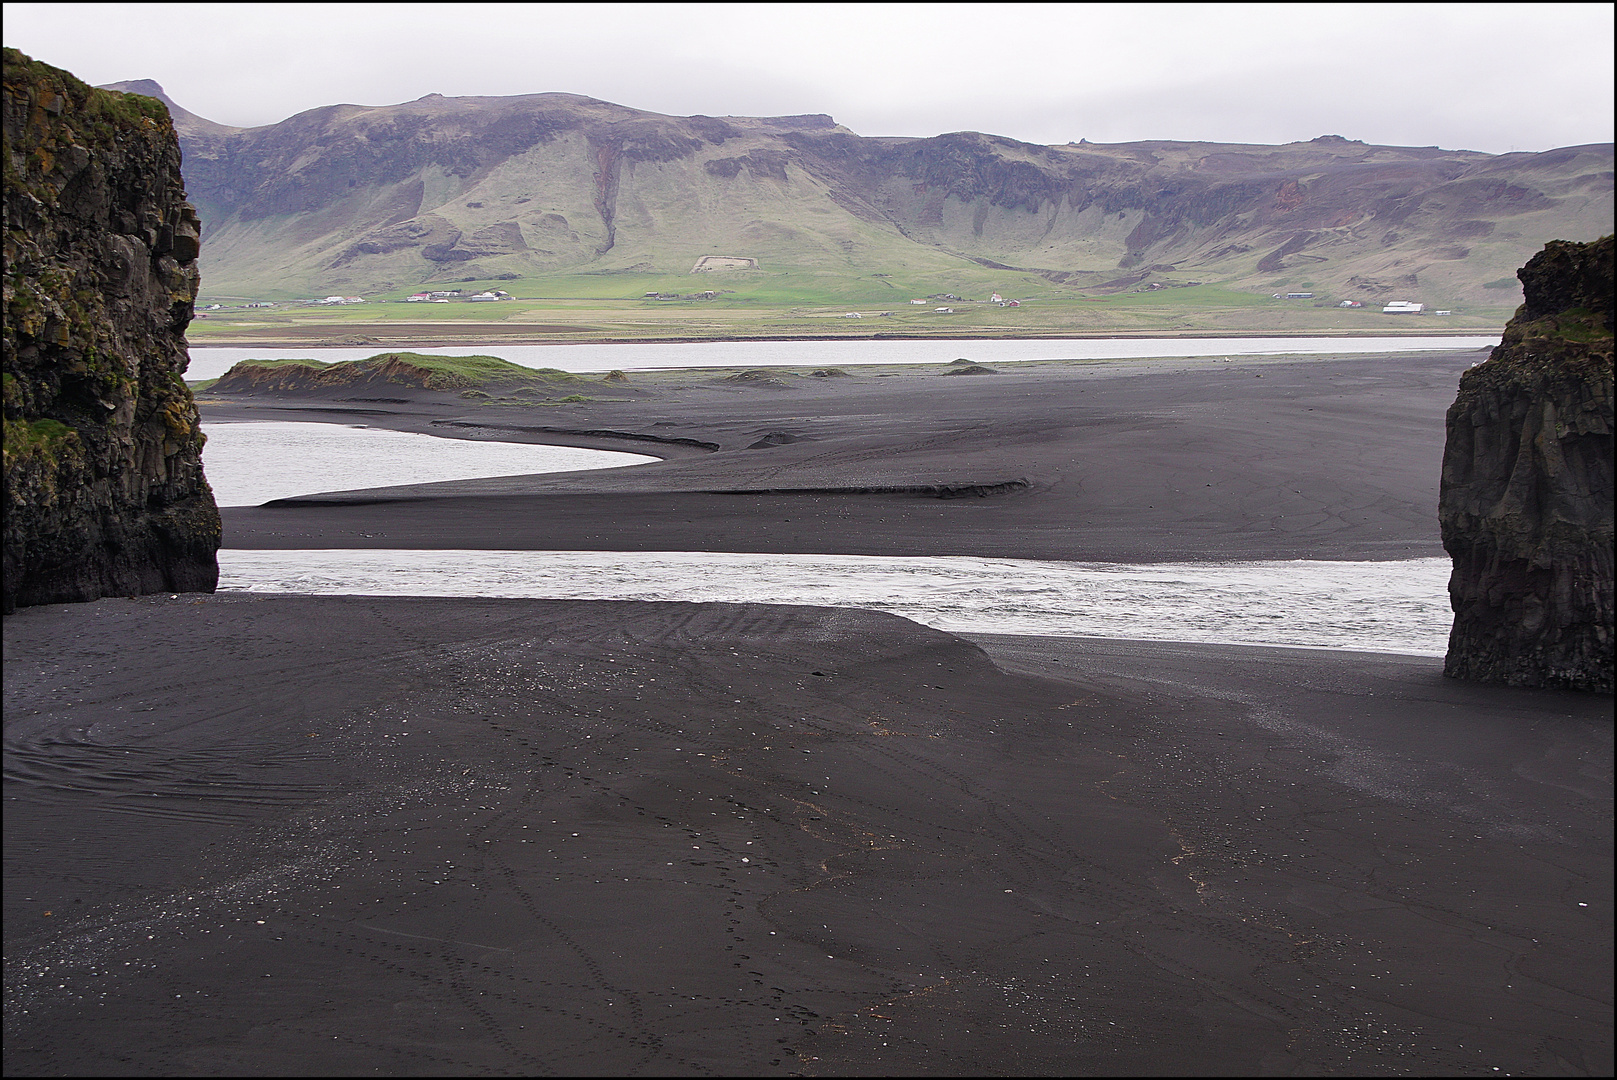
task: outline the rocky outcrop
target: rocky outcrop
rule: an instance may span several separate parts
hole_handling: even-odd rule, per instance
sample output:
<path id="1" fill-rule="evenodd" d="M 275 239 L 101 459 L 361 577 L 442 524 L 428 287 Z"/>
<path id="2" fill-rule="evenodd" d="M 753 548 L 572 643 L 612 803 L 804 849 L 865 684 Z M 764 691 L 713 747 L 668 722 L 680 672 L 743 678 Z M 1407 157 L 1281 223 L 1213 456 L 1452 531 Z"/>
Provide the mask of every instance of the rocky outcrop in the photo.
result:
<path id="1" fill-rule="evenodd" d="M 184 336 L 198 286 L 199 223 L 181 184 L 179 143 L 165 107 L 151 98 L 92 89 L 69 74 L 8 49 L 4 53 L 4 608 L 163 591 L 211 591 L 216 587 L 221 520 L 202 471 L 199 414 L 182 377 L 189 360 Z"/>
<path id="2" fill-rule="evenodd" d="M 1451 677 L 1506 685 L 1612 691 L 1613 680 L 1613 237 L 1590 243 L 1551 242 L 1519 272 L 1526 299 L 1488 360 L 1463 374 L 1457 400 L 1448 412 L 1440 503 L 1443 543 L 1455 562 L 1449 589 L 1455 617 L 1444 671 Z"/>

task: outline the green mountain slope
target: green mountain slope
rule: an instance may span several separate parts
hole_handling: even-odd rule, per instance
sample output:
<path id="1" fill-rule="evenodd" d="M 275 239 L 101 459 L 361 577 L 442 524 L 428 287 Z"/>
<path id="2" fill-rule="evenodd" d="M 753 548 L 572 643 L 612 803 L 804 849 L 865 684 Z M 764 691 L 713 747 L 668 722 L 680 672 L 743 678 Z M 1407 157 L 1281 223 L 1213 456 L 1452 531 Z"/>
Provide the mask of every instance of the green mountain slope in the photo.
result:
<path id="1" fill-rule="evenodd" d="M 668 117 L 569 94 L 427 99 L 387 107 L 330 106 L 261 128 L 235 130 L 177 111 L 189 193 L 204 219 L 203 274 L 208 295 L 270 298 L 401 293 L 448 282 L 506 280 L 529 296 L 631 296 L 642 290 L 728 289 L 763 300 L 892 304 L 958 283 L 1010 281 L 1048 291 L 1093 293 L 1199 281 L 1262 294 L 1297 289 L 1374 301 L 1404 298 L 1507 312 L 1520 300 L 1513 271 L 1549 239 L 1591 239 L 1613 228 L 1611 144 L 1498 156 L 1433 148 L 1375 147 L 1333 136 L 1282 146 L 1160 142 L 1048 147 L 968 131 L 923 139 L 862 138 L 823 116 L 759 118 Z M 719 272 L 693 272 L 708 255 L 738 260 Z M 155 83 L 114 85 L 162 97 Z"/>

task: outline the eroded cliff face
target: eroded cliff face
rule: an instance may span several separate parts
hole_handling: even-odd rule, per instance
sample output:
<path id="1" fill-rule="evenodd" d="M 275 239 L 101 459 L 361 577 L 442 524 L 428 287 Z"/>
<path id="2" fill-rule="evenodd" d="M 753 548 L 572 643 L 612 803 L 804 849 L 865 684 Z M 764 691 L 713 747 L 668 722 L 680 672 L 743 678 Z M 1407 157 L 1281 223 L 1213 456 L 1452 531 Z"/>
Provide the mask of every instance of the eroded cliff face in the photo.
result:
<path id="1" fill-rule="evenodd" d="M 1449 589 L 1455 617 L 1444 671 L 1452 677 L 1509 686 L 1613 690 L 1613 237 L 1590 243 L 1551 242 L 1519 272 L 1526 299 L 1488 360 L 1462 375 L 1458 398 L 1448 413 L 1440 502 L 1443 543 L 1455 562 Z"/>
<path id="2" fill-rule="evenodd" d="M 203 440 L 197 410 L 182 376 L 188 362 L 184 333 L 194 311 L 200 228 L 181 184 L 179 144 L 165 108 L 150 98 L 95 90 L 70 75 L 7 48 L 4 55 L 4 608 L 163 591 L 213 591 L 221 521 L 199 459 Z"/>

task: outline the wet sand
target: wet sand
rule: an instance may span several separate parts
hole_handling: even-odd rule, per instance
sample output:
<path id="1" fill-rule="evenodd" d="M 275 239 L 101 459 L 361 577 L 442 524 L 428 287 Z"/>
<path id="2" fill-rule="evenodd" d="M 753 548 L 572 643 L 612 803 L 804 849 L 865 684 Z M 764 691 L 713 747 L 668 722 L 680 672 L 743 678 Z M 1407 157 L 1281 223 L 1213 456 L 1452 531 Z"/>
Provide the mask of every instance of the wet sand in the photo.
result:
<path id="1" fill-rule="evenodd" d="M 1366 653 L 946 634 L 877 612 L 754 605 L 225 595 L 156 596 L 26 609 L 4 619 L 6 1070 L 8 1074 L 1302 1074 L 1607 1074 L 1611 1072 L 1611 696 L 1493 689 L 1444 681 L 1438 660 Z M 227 513 L 227 544 L 292 547 L 298 529 L 347 547 L 343 530 L 409 533 L 368 539 L 409 546 L 644 546 L 635 527 L 685 547 L 772 534 L 782 550 L 1005 554 L 1114 559 L 1127 552 L 1431 554 L 1441 419 L 1459 369 L 1262 365 L 1264 395 L 1183 372 L 1060 383 L 1069 395 L 1109 389 L 1093 413 L 1051 391 L 971 389 L 990 377 L 934 380 L 956 398 L 923 407 L 857 379 L 765 413 L 756 388 L 651 393 L 583 420 L 660 423 L 729 447 L 793 417 L 847 433 L 736 453 L 687 447 L 635 478 L 593 476 L 469 482 L 391 502 L 365 496 Z M 825 523 L 750 527 L 743 512 L 697 521 L 701 498 L 826 508 Z M 982 480 L 1021 464 L 1031 483 L 1002 495 L 941 499 L 882 486 Z M 751 484 L 772 467 L 784 488 L 838 486 L 836 493 L 698 496 L 699 487 Z M 383 402 L 389 426 L 431 425 L 443 407 Z M 1087 498 L 1105 499 L 1113 519 L 1060 525 Z M 1344 492 L 1365 500 L 1356 513 L 1318 511 Z M 1231 497 L 1202 496 L 1186 477 L 1199 471 Z M 585 526 L 562 519 L 589 498 L 602 501 Z M 645 520 L 644 504 L 691 520 Z M 1294 503 L 1317 516 L 1280 527 Z"/>

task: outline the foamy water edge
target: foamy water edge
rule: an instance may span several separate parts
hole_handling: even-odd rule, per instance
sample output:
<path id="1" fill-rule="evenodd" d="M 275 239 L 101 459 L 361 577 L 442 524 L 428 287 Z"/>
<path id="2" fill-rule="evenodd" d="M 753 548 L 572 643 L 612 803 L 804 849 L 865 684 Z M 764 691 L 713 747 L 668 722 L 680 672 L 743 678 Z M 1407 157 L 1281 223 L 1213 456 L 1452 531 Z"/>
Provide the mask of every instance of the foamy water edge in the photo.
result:
<path id="1" fill-rule="evenodd" d="M 220 550 L 220 589 L 260 593 L 734 602 L 863 607 L 885 611 L 946 631 L 1325 648 L 1443 656 L 1452 620 L 1446 589 L 1451 563 L 1443 558 L 1378 562 L 1288 561 L 1133 565 L 979 558 L 684 552 L 625 552 L 360 549 Z"/>

